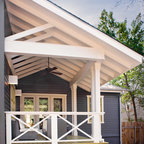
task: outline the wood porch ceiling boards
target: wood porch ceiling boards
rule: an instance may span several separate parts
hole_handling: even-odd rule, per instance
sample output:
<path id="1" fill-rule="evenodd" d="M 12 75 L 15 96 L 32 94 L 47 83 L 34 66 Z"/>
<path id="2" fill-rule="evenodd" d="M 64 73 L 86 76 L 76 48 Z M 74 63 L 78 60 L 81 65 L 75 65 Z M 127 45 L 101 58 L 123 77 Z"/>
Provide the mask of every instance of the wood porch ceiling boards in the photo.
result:
<path id="1" fill-rule="evenodd" d="M 16 40 L 25 42 L 44 43 L 70 46 L 83 47 L 88 47 L 99 51 L 103 51 L 105 55 L 105 59 L 102 63 L 101 72 L 101 85 L 105 83 L 124 72 L 136 66 L 142 62 L 142 57 L 108 36 L 75 17 L 58 7 L 54 5 L 50 2 L 45 0 L 6 0 L 6 6 L 13 34 L 16 34 L 7 39 L 12 40 Z M 21 55 L 10 54 L 12 55 L 7 55 L 8 62 L 12 70 L 13 74 L 17 74 L 21 78 L 29 75 L 44 69 L 47 67 L 47 59 L 44 57 L 25 55 L 21 54 Z M 85 67 L 90 65 L 90 62 L 87 60 L 81 59 L 75 59 L 57 58 L 53 57 L 50 61 L 50 65 L 58 67 L 58 71 L 64 73 L 60 77 L 72 83 L 82 74 L 81 69 L 86 70 Z M 90 71 L 79 80 L 79 86 L 89 91 L 91 83 L 90 80 Z"/>

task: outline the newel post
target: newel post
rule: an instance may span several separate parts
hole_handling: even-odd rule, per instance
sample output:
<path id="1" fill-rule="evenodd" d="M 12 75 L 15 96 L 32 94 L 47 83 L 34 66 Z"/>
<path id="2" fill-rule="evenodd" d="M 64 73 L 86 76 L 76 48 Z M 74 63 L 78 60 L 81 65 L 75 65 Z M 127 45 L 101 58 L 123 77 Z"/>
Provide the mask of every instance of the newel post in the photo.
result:
<path id="1" fill-rule="evenodd" d="M 92 112 L 95 112 L 100 113 L 100 75 L 101 63 L 99 62 L 95 62 L 92 67 L 91 72 L 91 106 Z M 94 142 L 100 143 L 98 142 L 102 141 L 101 131 L 101 127 L 100 114 L 97 114 L 96 116 L 95 114 L 92 120 L 92 135 L 94 138 Z"/>
<path id="2" fill-rule="evenodd" d="M 73 112 L 77 112 L 77 84 L 73 84 L 71 87 L 71 94 L 72 100 L 71 98 L 72 102 L 72 110 Z M 72 118 L 72 122 L 76 127 L 77 125 L 77 115 L 73 115 Z M 73 135 L 76 136 L 78 135 L 77 129 L 76 128 L 73 132 Z"/>

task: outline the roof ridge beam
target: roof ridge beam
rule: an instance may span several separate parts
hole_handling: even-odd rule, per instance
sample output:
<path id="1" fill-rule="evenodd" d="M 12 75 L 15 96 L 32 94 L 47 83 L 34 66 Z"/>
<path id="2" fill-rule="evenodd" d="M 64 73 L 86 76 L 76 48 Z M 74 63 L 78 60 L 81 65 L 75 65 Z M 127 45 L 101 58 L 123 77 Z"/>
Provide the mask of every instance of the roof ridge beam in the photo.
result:
<path id="1" fill-rule="evenodd" d="M 38 32 L 40 32 L 46 29 L 51 28 L 54 26 L 48 23 L 46 24 L 32 28 L 33 29 L 26 30 L 17 34 L 16 34 L 6 37 L 7 40 L 9 40 L 13 41 L 27 36 L 34 34 Z"/>

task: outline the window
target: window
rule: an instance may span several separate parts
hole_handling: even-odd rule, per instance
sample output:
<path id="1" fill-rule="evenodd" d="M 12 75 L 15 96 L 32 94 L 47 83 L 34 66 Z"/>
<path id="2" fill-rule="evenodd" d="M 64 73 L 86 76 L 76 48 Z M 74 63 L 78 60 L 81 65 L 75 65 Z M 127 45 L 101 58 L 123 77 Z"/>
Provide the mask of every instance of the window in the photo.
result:
<path id="1" fill-rule="evenodd" d="M 45 94 L 29 93 L 23 93 L 21 97 L 20 98 L 20 106 L 21 111 L 58 111 L 56 112 L 62 111 L 66 111 L 66 95 L 64 94 Z"/>
<path id="2" fill-rule="evenodd" d="M 21 97 L 20 98 L 20 107 L 21 111 L 41 111 L 45 112 L 50 111 L 58 111 L 56 112 L 66 111 L 66 95 L 64 94 L 47 94 L 31 93 L 23 93 Z M 25 116 L 21 116 L 21 118 L 25 121 L 26 121 L 27 124 L 32 125 L 39 121 L 40 120 L 44 118 L 44 115 L 30 115 L 32 116 L 27 115 Z"/>
<path id="3" fill-rule="evenodd" d="M 48 111 L 48 98 L 39 98 L 39 111 Z"/>
<path id="4" fill-rule="evenodd" d="M 57 112 L 62 112 L 62 98 L 54 98 L 54 111 Z"/>
<path id="5" fill-rule="evenodd" d="M 87 97 L 87 108 L 88 112 L 91 112 L 91 96 L 89 94 Z M 104 96 L 101 96 L 100 99 L 101 106 L 100 104 L 101 108 L 101 112 L 104 112 Z M 101 123 L 104 123 L 104 115 L 102 115 L 101 118 Z M 88 123 L 91 123 L 91 119 L 89 119 Z"/>

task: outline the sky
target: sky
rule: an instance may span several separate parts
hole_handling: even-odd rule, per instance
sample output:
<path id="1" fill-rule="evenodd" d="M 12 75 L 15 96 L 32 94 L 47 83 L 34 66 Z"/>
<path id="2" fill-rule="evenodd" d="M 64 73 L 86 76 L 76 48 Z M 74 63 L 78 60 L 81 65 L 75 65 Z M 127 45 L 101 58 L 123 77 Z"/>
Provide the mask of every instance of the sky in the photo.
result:
<path id="1" fill-rule="evenodd" d="M 106 9 L 107 12 L 112 11 L 115 19 L 118 21 L 122 21 L 125 19 L 127 19 L 128 23 L 129 26 L 132 21 L 132 20 L 136 18 L 137 14 L 140 12 L 142 7 L 140 2 L 136 2 L 132 4 L 130 4 L 129 0 L 50 0 L 65 9 L 77 16 L 81 18 L 91 24 L 95 26 L 99 25 L 98 24 L 100 15 L 103 9 Z M 121 1 L 119 4 L 117 3 L 120 1 Z M 137 0 L 139 1 L 141 0 Z"/>

